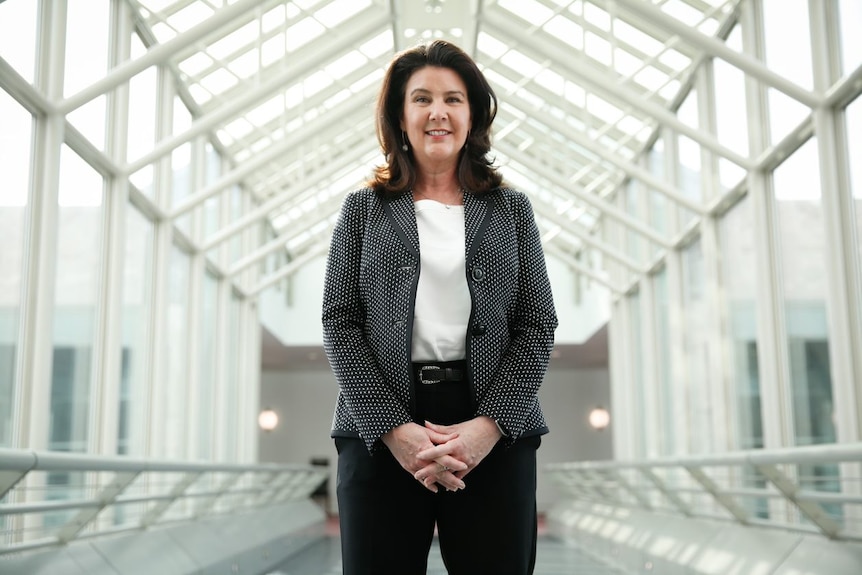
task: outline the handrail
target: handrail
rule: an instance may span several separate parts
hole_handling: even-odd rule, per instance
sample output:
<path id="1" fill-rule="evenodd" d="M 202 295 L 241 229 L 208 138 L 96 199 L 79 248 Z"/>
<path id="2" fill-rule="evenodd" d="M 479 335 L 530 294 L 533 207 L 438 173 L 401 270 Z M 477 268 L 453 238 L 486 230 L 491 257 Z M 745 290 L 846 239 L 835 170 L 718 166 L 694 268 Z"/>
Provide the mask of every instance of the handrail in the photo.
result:
<path id="1" fill-rule="evenodd" d="M 172 461 L 0 448 L 0 556 L 69 543 L 77 539 L 98 537 L 123 531 L 142 530 L 167 522 L 192 521 L 215 515 L 237 513 L 308 497 L 329 474 L 319 467 L 296 464 L 243 464 Z"/>
<path id="2" fill-rule="evenodd" d="M 830 539 L 862 541 L 862 443 L 845 443 L 763 450 L 752 450 L 718 454 L 657 458 L 652 460 L 567 462 L 545 465 L 544 470 L 565 492 L 565 496 L 572 500 L 668 512 L 695 518 L 720 518 L 746 525 L 754 525 L 808 533 L 813 530 Z"/>

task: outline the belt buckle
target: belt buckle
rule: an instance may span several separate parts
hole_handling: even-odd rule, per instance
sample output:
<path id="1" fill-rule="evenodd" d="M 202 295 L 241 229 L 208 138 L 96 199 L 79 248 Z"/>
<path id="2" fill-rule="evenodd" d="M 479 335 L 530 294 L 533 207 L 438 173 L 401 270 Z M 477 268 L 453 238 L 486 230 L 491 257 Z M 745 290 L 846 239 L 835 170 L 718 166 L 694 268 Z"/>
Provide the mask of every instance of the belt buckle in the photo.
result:
<path id="1" fill-rule="evenodd" d="M 428 370 L 435 370 L 445 372 L 442 368 L 432 365 L 427 365 L 420 368 L 419 378 L 420 376 L 420 382 L 424 384 L 432 384 L 441 382 L 444 379 L 441 377 L 437 379 L 426 379 L 424 373 Z"/>

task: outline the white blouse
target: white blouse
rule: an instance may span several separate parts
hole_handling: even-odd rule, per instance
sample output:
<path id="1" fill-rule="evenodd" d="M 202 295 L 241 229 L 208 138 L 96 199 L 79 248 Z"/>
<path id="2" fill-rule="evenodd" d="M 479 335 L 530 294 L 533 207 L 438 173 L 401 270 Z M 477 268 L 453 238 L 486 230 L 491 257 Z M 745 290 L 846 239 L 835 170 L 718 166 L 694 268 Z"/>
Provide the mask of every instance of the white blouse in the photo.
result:
<path id="1" fill-rule="evenodd" d="M 451 206 L 432 200 L 425 199 L 414 202 L 420 246 L 420 259 L 421 265 L 415 305 L 412 347 L 412 360 L 421 362 L 462 360 L 466 357 L 466 331 L 471 309 L 471 303 L 465 268 L 465 230 L 464 207 L 460 205 Z"/>

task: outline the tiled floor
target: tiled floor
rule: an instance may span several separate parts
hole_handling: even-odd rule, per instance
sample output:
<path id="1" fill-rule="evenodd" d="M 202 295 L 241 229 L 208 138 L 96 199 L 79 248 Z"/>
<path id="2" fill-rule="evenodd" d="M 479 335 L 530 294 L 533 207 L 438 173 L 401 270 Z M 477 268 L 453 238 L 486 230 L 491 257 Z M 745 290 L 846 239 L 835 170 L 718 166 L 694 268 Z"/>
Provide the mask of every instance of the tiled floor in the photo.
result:
<path id="1" fill-rule="evenodd" d="M 538 545 L 535 575 L 621 575 L 621 572 L 599 563 L 577 549 L 565 545 L 561 542 L 547 535 L 540 535 Z M 331 535 L 304 550 L 276 569 L 267 575 L 342 575 L 338 535 Z M 446 575 L 436 538 L 429 556 L 429 564 L 427 575 Z"/>

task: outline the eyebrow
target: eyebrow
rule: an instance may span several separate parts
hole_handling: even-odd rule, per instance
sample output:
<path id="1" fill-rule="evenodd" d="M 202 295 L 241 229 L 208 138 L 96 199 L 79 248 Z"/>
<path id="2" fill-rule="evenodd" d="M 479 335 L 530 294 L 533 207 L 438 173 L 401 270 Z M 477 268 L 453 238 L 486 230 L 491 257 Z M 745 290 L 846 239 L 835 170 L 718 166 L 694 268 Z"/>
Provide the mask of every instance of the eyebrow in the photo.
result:
<path id="1" fill-rule="evenodd" d="M 423 88 L 417 88 L 410 92 L 411 97 L 417 93 L 431 93 L 431 90 Z M 445 95 L 451 95 L 456 94 L 462 96 L 466 96 L 463 92 L 459 90 L 450 90 L 445 92 Z"/>

